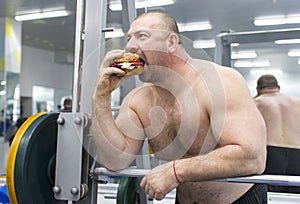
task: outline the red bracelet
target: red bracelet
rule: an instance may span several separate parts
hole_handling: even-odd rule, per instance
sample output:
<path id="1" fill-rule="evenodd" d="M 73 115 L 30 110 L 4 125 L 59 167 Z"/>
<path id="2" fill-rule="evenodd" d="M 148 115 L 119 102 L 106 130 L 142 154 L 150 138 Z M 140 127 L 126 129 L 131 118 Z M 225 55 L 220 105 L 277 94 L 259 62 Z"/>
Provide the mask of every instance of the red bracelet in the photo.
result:
<path id="1" fill-rule="evenodd" d="M 176 160 L 174 160 L 173 163 L 173 170 L 176 180 L 178 183 L 179 185 L 181 182 L 176 172 L 175 163 Z"/>

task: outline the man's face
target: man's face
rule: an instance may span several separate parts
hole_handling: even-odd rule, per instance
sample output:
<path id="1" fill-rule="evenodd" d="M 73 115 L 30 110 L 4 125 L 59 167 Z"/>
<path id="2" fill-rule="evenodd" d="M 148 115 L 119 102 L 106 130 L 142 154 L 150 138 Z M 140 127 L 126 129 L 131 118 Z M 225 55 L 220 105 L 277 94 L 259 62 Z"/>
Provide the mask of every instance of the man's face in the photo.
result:
<path id="1" fill-rule="evenodd" d="M 168 53 L 167 46 L 167 39 L 170 32 L 165 29 L 163 25 L 164 25 L 162 21 L 158 17 L 154 16 L 144 16 L 134 21 L 131 26 L 128 32 L 127 37 L 127 41 L 126 50 L 132 52 L 139 54 L 145 61 L 147 65 L 163 65 L 163 55 Z"/>

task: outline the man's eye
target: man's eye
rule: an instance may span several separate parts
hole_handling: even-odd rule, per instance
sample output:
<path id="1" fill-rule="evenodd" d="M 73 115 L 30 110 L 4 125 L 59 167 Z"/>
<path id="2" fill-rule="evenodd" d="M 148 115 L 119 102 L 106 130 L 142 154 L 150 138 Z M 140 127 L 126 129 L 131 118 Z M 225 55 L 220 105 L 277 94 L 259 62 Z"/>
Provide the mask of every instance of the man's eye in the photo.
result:
<path id="1" fill-rule="evenodd" d="M 147 36 L 148 35 L 142 33 L 137 36 L 140 38 L 146 38 Z"/>

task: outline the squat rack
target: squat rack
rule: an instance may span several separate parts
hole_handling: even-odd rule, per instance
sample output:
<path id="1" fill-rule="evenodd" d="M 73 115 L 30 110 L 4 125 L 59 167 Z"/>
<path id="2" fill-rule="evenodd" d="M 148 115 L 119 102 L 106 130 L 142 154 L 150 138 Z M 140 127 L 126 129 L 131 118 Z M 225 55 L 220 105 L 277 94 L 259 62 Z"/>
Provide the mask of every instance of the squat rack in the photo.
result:
<path id="1" fill-rule="evenodd" d="M 286 29 L 268 30 L 260 31 L 238 32 L 225 32 L 220 34 L 215 37 L 216 45 L 214 57 L 214 62 L 218 64 L 230 67 L 232 67 L 231 58 L 231 44 L 234 43 L 254 43 L 273 42 L 277 40 L 284 39 L 295 39 L 299 38 L 300 34 L 300 28 L 293 28 L 291 29 Z"/>

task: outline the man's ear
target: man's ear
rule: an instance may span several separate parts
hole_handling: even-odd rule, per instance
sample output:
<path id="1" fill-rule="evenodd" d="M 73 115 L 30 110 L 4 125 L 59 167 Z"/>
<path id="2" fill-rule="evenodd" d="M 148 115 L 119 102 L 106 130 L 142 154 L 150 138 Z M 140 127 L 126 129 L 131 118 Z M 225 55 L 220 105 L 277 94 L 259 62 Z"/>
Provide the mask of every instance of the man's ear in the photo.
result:
<path id="1" fill-rule="evenodd" d="M 168 48 L 171 53 L 172 53 L 176 50 L 179 43 L 179 39 L 178 35 L 174 34 L 176 33 L 171 33 L 168 38 L 167 44 L 168 42 Z"/>
<path id="2" fill-rule="evenodd" d="M 256 86 L 257 96 L 260 95 L 260 89 L 261 88 L 257 87 Z"/>

